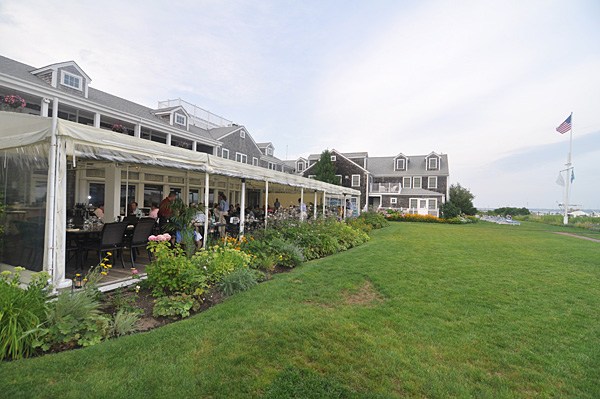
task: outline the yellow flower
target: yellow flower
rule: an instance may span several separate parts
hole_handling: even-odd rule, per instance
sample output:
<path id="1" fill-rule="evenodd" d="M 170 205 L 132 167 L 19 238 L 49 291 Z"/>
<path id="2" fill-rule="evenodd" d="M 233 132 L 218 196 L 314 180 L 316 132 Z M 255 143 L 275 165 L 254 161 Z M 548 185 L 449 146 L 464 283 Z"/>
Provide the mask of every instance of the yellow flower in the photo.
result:
<path id="1" fill-rule="evenodd" d="M 103 271 L 102 270 L 101 274 L 105 275 L 109 274 L 107 273 Z"/>
<path id="2" fill-rule="evenodd" d="M 108 268 L 112 268 L 112 265 L 107 265 Z"/>
<path id="3" fill-rule="evenodd" d="M 88 281 L 88 279 L 86 278 L 84 278 L 83 281 Z"/>
<path id="4" fill-rule="evenodd" d="M 80 274 L 76 274 L 76 276 L 80 276 Z"/>
<path id="5" fill-rule="evenodd" d="M 112 256 L 112 253 L 111 252 L 107 252 L 108 255 L 111 256 Z"/>
<path id="6" fill-rule="evenodd" d="M 101 266 L 105 266 L 105 264 L 104 263 L 100 263 Z"/>

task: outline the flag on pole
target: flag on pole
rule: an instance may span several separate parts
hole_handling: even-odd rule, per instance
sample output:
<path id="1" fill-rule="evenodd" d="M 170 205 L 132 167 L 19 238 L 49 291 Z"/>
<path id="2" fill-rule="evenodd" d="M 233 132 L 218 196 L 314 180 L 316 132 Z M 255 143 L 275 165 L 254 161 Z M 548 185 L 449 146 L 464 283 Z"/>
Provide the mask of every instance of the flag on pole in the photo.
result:
<path id="1" fill-rule="evenodd" d="M 556 182 L 559 185 L 564 187 L 565 186 L 565 182 L 561 172 L 560 171 L 557 179 Z"/>
<path id="2" fill-rule="evenodd" d="M 570 115 L 567 119 L 556 128 L 556 131 L 562 134 L 563 134 L 571 130 L 571 119 L 572 115 Z"/>
<path id="3" fill-rule="evenodd" d="M 574 176 L 574 172 L 572 169 L 571 184 L 573 182 L 575 177 Z"/>

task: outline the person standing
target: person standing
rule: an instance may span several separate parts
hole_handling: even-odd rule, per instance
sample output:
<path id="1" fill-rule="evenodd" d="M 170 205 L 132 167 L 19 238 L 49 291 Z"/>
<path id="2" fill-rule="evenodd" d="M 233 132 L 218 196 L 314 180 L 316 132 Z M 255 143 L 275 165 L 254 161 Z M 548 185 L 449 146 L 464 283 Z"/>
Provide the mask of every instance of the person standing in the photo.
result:
<path id="1" fill-rule="evenodd" d="M 307 208 L 305 203 L 301 202 L 301 198 L 298 198 L 298 210 L 301 222 L 302 221 L 304 221 L 306 219 L 307 215 Z"/>
<path id="2" fill-rule="evenodd" d="M 274 203 L 274 212 L 277 212 L 279 209 L 281 205 L 278 198 L 277 197 Z"/>
<path id="3" fill-rule="evenodd" d="M 168 196 L 161 202 L 158 213 L 159 219 L 159 225 L 161 232 L 166 224 L 167 224 L 172 213 L 172 205 L 173 201 L 177 198 L 177 194 L 174 192 L 170 192 Z"/>
<path id="4" fill-rule="evenodd" d="M 220 193 L 219 196 L 220 201 L 219 202 L 219 224 L 222 226 L 219 226 L 219 232 L 221 237 L 225 237 L 225 226 L 226 222 L 225 218 L 228 214 L 229 208 L 229 204 L 226 197 L 224 193 Z"/>

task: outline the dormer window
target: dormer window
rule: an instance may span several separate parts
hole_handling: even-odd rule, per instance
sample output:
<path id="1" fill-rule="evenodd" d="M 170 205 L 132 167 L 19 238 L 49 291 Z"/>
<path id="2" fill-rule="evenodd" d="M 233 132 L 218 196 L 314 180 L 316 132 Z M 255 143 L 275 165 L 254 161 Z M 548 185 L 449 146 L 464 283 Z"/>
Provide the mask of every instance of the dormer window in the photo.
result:
<path id="1" fill-rule="evenodd" d="M 267 150 L 267 155 L 272 156 L 273 154 L 273 149 L 270 147 L 268 147 Z"/>
<path id="2" fill-rule="evenodd" d="M 429 157 L 428 164 L 428 169 L 430 170 L 434 170 L 438 168 L 438 159 L 434 157 L 430 158 Z"/>
<path id="3" fill-rule="evenodd" d="M 78 90 L 82 90 L 82 85 L 81 78 L 68 72 L 62 71 L 62 73 L 61 84 Z"/>
<path id="4" fill-rule="evenodd" d="M 181 125 L 185 126 L 186 124 L 186 117 L 183 115 L 179 114 L 175 114 L 175 123 Z"/>
<path id="5" fill-rule="evenodd" d="M 405 168 L 406 163 L 405 159 L 397 159 L 396 162 L 396 170 L 404 170 Z"/>
<path id="6" fill-rule="evenodd" d="M 300 162 L 297 163 L 297 170 L 298 172 L 302 172 L 304 169 L 304 163 L 300 161 Z"/>
<path id="7" fill-rule="evenodd" d="M 240 138 L 245 138 L 246 136 L 245 132 L 244 130 L 240 130 Z"/>

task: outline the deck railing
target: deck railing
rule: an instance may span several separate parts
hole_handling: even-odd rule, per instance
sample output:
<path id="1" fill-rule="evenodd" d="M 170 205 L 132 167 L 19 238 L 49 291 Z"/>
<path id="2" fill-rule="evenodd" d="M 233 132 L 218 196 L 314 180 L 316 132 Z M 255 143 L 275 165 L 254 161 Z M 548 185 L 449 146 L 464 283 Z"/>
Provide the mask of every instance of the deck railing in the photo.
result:
<path id="1" fill-rule="evenodd" d="M 373 193 L 400 193 L 401 189 L 401 187 L 400 183 L 371 183 L 370 186 L 370 192 Z"/>
<path id="2" fill-rule="evenodd" d="M 161 101 L 158 102 L 158 108 L 166 108 L 176 106 L 182 106 L 190 116 L 190 122 L 196 126 L 205 129 L 209 129 L 221 127 L 232 126 L 233 122 L 232 121 L 222 117 L 179 98 L 178 99 Z"/>

